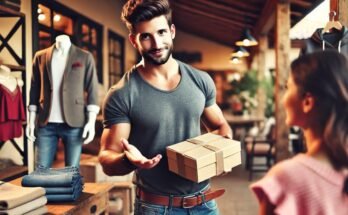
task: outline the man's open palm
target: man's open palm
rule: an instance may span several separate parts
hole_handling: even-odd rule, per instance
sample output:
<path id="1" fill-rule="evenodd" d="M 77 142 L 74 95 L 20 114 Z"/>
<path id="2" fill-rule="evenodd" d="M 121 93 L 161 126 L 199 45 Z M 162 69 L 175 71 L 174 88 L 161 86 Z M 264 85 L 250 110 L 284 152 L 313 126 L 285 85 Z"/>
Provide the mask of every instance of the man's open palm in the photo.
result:
<path id="1" fill-rule="evenodd" d="M 126 139 L 122 139 L 121 141 L 123 145 L 125 153 L 130 162 L 134 163 L 133 164 L 139 168 L 149 169 L 152 168 L 158 164 L 162 157 L 162 155 L 158 154 L 154 157 L 150 159 L 147 158 L 143 156 L 141 152 L 133 145 L 129 144 L 129 143 Z"/>

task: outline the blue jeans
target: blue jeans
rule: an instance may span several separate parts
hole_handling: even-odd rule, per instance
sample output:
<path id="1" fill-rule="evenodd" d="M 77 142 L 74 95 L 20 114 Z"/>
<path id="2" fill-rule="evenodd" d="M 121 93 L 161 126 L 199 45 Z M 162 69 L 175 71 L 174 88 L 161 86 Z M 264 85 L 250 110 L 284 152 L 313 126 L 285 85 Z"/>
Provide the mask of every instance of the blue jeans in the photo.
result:
<path id="1" fill-rule="evenodd" d="M 53 160 L 57 149 L 59 138 L 63 140 L 65 155 L 65 165 L 79 167 L 80 158 L 82 147 L 83 138 L 82 137 L 83 128 L 75 128 L 71 127 L 65 123 L 49 123 L 43 127 L 39 127 L 37 131 L 37 138 L 35 142 L 35 153 L 36 161 L 35 166 L 39 165 L 48 168 L 52 166 Z"/>
<path id="2" fill-rule="evenodd" d="M 219 215 L 219 213 L 216 202 L 217 201 L 213 200 L 206 202 L 201 205 L 196 206 L 192 208 L 185 208 L 171 207 L 158 205 L 150 204 L 144 202 L 136 198 L 135 205 L 135 211 L 134 215 Z"/>
<path id="3" fill-rule="evenodd" d="M 134 215 L 219 215 L 219 211 L 215 200 L 208 201 L 203 203 L 203 204 L 190 208 L 175 207 L 150 204 L 143 201 L 136 197 L 135 202 L 135 211 Z M 200 194 L 202 193 L 209 188 L 209 185 L 208 185 L 200 191 L 196 192 L 191 195 L 194 195 Z"/>
<path id="4" fill-rule="evenodd" d="M 74 201 L 78 199 L 82 193 L 82 188 L 80 188 L 74 192 L 70 194 L 46 194 L 46 199 L 47 197 L 48 202 L 69 202 Z"/>
<path id="5" fill-rule="evenodd" d="M 22 180 L 22 186 L 26 186 L 33 187 L 31 186 L 52 187 L 80 187 L 83 183 L 81 176 L 77 173 L 68 172 L 64 173 L 51 173 L 47 172 L 43 173 L 41 172 L 35 171 L 29 175 L 25 175 Z"/>

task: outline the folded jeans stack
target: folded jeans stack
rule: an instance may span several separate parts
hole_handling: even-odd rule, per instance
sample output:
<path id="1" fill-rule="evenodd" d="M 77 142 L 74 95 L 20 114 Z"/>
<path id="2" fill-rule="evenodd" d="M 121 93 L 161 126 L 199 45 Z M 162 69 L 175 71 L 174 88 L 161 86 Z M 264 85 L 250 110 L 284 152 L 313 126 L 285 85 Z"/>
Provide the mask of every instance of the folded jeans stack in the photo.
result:
<path id="1" fill-rule="evenodd" d="M 9 215 L 34 214 L 36 215 L 41 214 L 45 214 L 47 211 L 47 207 L 45 206 L 47 202 L 47 198 L 45 196 L 45 190 L 39 187 L 31 188 L 18 186 L 0 181 L 0 215 Z"/>
<path id="2" fill-rule="evenodd" d="M 74 201 L 81 195 L 83 188 L 83 179 L 77 167 L 53 168 L 44 168 L 39 165 L 35 171 L 28 175 L 24 176 L 22 182 L 22 186 L 27 187 L 42 187 L 45 189 L 48 202 L 65 202 Z"/>

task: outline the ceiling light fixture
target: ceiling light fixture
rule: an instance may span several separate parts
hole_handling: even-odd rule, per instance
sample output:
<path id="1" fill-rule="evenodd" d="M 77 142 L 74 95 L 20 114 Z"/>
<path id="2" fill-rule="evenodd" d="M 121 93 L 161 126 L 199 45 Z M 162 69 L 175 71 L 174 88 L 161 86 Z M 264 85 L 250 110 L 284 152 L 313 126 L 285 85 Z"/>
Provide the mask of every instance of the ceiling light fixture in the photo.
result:
<path id="1" fill-rule="evenodd" d="M 258 43 L 256 39 L 251 35 L 250 29 L 246 28 L 247 29 L 244 29 L 241 39 L 235 42 L 237 43 L 234 43 L 238 46 L 245 46 L 245 47 L 258 45 Z"/>
<path id="2" fill-rule="evenodd" d="M 53 18 L 55 22 L 59 22 L 61 20 L 61 16 L 59 14 L 55 14 Z"/>
<path id="3" fill-rule="evenodd" d="M 237 57 L 239 58 L 244 57 L 248 57 L 250 55 L 248 51 L 244 48 L 240 46 L 237 46 L 239 47 L 235 50 L 236 51 L 232 53 L 232 57 Z"/>
<path id="4" fill-rule="evenodd" d="M 240 64 L 241 62 L 241 60 L 237 57 L 231 57 L 230 62 L 230 63 L 235 64 Z"/>
<path id="5" fill-rule="evenodd" d="M 46 19 L 46 15 L 42 13 L 38 15 L 38 19 L 41 21 L 45 20 Z"/>

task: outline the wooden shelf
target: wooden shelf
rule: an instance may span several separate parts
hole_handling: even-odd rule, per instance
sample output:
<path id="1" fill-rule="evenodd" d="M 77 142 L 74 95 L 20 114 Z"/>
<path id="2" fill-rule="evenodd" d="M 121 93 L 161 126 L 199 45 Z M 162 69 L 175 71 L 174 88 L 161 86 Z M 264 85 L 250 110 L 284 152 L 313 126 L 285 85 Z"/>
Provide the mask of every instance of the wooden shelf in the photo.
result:
<path id="1" fill-rule="evenodd" d="M 0 181 L 5 181 L 7 182 L 22 176 L 28 173 L 28 169 L 27 166 L 9 166 L 4 169 L 0 170 Z"/>
<path id="2" fill-rule="evenodd" d="M 6 7 L 2 5 L 0 5 L 0 17 L 9 17 L 13 16 L 16 17 L 16 16 L 22 17 L 26 16 L 22 13 L 17 11 L 10 8 Z"/>
<path id="3" fill-rule="evenodd" d="M 3 65 L 8 67 L 9 68 L 13 71 L 25 71 L 26 68 L 24 66 L 18 65 L 3 64 Z"/>

